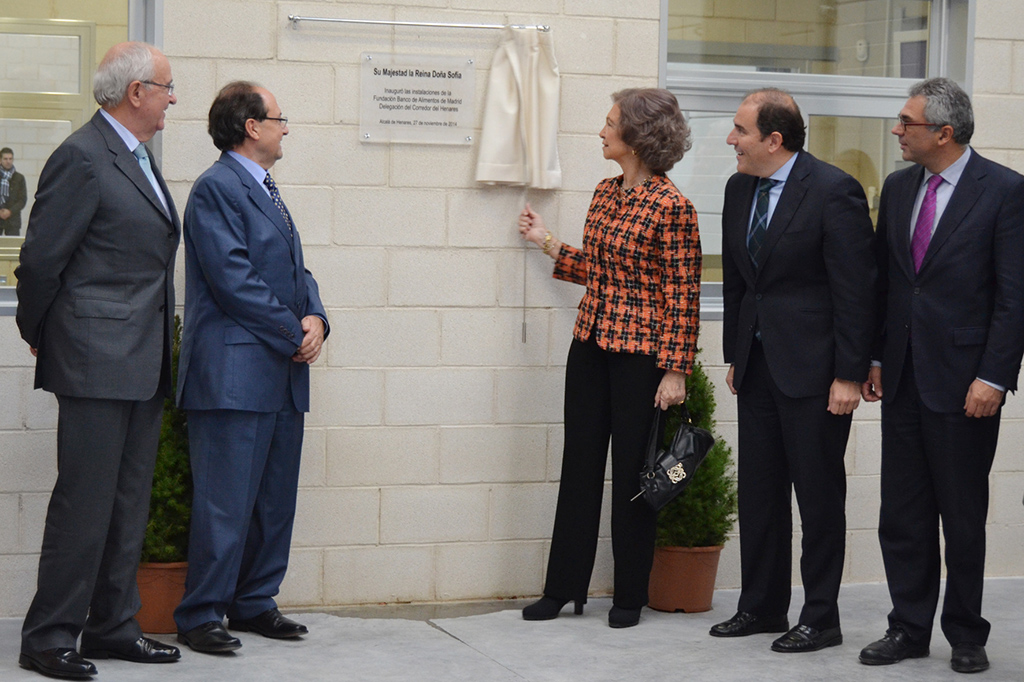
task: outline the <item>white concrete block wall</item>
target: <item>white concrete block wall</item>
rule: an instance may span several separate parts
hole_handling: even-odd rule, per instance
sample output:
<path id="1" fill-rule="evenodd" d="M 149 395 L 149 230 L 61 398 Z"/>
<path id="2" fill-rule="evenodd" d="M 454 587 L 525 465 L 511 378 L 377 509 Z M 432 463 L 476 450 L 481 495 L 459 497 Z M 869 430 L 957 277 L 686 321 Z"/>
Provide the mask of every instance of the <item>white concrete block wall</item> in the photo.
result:
<path id="1" fill-rule="evenodd" d="M 524 252 L 514 232 L 515 214 L 525 196 L 562 240 L 578 244 L 594 184 L 618 169 L 600 158 L 598 135 L 614 89 L 656 84 L 659 0 L 625 4 L 608 0 L 523 1 L 514 8 L 496 0 L 403 0 L 402 4 L 263 0 L 178 0 L 164 5 L 165 50 L 172 62 L 180 102 L 169 111 L 162 168 L 181 211 L 193 180 L 218 156 L 205 130 L 207 109 L 218 87 L 239 77 L 269 85 L 292 123 L 275 174 L 304 238 L 308 267 L 316 274 L 334 328 L 326 352 L 314 368 L 291 566 L 280 596 L 284 606 L 311 606 L 538 595 L 543 584 L 561 457 L 562 372 L 581 289 L 551 279 L 551 261 L 534 249 Z M 559 192 L 482 187 L 473 182 L 476 146 L 367 145 L 357 141 L 361 52 L 464 54 L 476 59 L 478 121 L 497 32 L 290 24 L 287 14 L 401 20 L 550 23 L 563 79 L 559 145 L 564 176 Z M 0 615 L 23 614 L 31 597 L 49 492 L 55 476 L 56 403 L 51 396 L 32 390 L 32 364 L 11 317 L 0 317 L 0 433 Z M 1011 134 L 1024 94 L 1024 10 L 1011 3 L 981 0 L 976 7 L 976 145 L 981 152 L 1024 171 L 1024 144 Z M 880 436 L 878 406 L 862 406 L 856 415 L 847 458 L 849 481 L 846 581 L 885 580 L 876 533 Z M 1001 442 L 994 468 L 988 544 L 989 575 L 1022 575 L 1024 523 L 1024 401 L 1012 395 L 1004 411 Z M 719 321 L 703 323 L 701 356 L 717 389 L 719 433 L 736 445 L 736 403 L 724 385 Z M 591 590 L 607 594 L 612 583 L 608 515 L 605 509 Z M 721 558 L 718 586 L 739 586 L 739 546 L 734 532 Z M 520 343 L 525 260 L 527 343 Z M 228 35 L 219 29 L 224 16 L 242 24 Z M 175 278 L 183 301 L 181 267 Z"/>

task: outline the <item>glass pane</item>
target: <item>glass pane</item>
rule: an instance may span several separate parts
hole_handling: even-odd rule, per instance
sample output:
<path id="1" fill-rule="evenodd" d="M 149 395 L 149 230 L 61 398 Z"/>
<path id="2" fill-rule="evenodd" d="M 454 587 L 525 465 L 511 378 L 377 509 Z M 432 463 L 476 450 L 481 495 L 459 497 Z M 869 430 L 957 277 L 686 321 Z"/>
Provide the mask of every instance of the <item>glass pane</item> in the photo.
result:
<path id="1" fill-rule="evenodd" d="M 710 282 L 721 281 L 721 247 L 722 233 L 721 218 L 725 185 L 729 177 L 736 172 L 736 158 L 733 149 L 724 141 L 732 128 L 733 115 L 714 112 L 684 112 L 693 134 L 693 148 L 668 174 L 684 195 L 694 204 L 698 217 L 704 261 L 703 279 Z M 810 116 L 806 149 L 813 155 L 846 171 L 860 182 L 867 196 L 873 223 L 877 218 L 878 198 L 884 178 L 902 165 L 899 148 L 890 132 L 893 119 Z"/>
<path id="2" fill-rule="evenodd" d="M 52 93 L 77 94 L 81 92 L 80 77 L 81 70 L 80 55 L 80 37 L 71 35 L 47 35 L 16 33 L 0 33 L 0 91 L 20 93 Z"/>
<path id="3" fill-rule="evenodd" d="M 930 0 L 766 0 L 757 2 L 741 0 L 668 0 L 668 61 L 683 64 L 746 67 L 760 71 L 885 77 L 924 78 L 927 72 Z"/>
<path id="4" fill-rule="evenodd" d="M 25 235 L 25 229 L 34 199 L 39 176 L 46 161 L 55 148 L 72 132 L 72 123 L 67 120 L 48 120 L 0 118 L 0 147 L 12 148 L 15 169 L 25 177 L 27 193 L 27 203 L 22 212 L 22 221 L 21 236 Z"/>

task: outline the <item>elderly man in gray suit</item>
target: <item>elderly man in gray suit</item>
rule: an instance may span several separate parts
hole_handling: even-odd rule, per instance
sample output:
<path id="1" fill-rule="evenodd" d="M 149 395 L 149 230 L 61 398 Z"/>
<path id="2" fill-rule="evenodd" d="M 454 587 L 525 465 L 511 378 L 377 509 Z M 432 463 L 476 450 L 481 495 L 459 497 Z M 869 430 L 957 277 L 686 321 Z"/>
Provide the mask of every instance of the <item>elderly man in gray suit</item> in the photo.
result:
<path id="1" fill-rule="evenodd" d="M 175 661 L 181 656 L 178 649 L 144 637 L 134 615 L 140 606 L 135 577 L 145 528 L 164 397 L 171 395 L 170 350 L 174 306 L 173 273 L 181 229 L 172 198 L 144 144 L 163 128 L 165 109 L 175 101 L 169 60 L 154 47 L 140 43 L 123 43 L 110 49 L 96 71 L 93 95 L 102 108 L 53 152 L 42 171 L 18 270 L 18 327 L 36 359 L 35 387 L 55 393 L 59 407 L 57 441 L 58 476 L 49 503 L 39 565 L 37 591 L 23 624 L 20 665 L 46 675 L 74 679 L 97 674 L 89 658 L 114 658 L 147 663 Z M 74 647 L 81 633 L 81 654 Z"/>

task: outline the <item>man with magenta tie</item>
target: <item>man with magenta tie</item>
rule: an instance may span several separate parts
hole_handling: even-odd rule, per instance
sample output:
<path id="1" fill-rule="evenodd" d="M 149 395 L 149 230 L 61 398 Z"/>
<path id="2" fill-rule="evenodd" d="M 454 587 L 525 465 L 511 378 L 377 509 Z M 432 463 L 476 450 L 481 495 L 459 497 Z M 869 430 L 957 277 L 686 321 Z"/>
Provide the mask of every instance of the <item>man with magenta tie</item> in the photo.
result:
<path id="1" fill-rule="evenodd" d="M 1001 408 L 1007 390 L 1015 390 L 1024 346 L 1024 176 L 980 156 L 968 146 L 974 127 L 971 99 L 949 78 L 933 78 L 913 86 L 892 133 L 898 137 L 903 159 L 915 165 L 889 175 L 882 190 L 876 237 L 876 253 L 880 277 L 879 333 L 868 378 L 861 390 L 866 401 L 882 401 L 881 504 L 879 538 L 893 606 L 885 636 L 861 650 L 860 662 L 878 666 L 927 655 L 940 586 L 939 521 L 944 535 L 947 579 L 940 623 L 952 650 L 951 667 L 958 672 L 979 672 L 989 667 L 985 646 L 991 625 L 981 616 L 989 472 L 995 455 Z"/>

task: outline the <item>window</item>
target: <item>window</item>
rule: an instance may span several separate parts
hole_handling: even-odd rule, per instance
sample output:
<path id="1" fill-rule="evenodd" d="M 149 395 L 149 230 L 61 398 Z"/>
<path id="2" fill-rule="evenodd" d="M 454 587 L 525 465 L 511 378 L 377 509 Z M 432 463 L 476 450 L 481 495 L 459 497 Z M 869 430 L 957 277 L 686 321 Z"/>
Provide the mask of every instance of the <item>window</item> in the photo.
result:
<path id="1" fill-rule="evenodd" d="M 694 131 L 694 147 L 669 175 L 698 211 L 704 255 L 705 294 L 701 310 L 713 318 L 720 313 L 722 197 L 726 180 L 735 170 L 735 157 L 724 141 L 732 127 L 732 116 L 747 91 L 767 86 L 781 87 L 794 95 L 808 125 L 807 151 L 849 172 L 862 183 L 874 215 L 883 178 L 903 164 L 896 141 L 890 134 L 891 123 L 905 101 L 908 87 L 922 78 L 943 75 L 956 79 L 969 90 L 971 9 L 968 0 L 771 0 L 757 3 L 738 0 L 663 0 L 664 85 L 675 94 Z"/>

